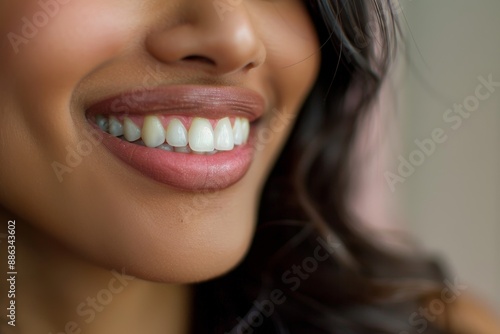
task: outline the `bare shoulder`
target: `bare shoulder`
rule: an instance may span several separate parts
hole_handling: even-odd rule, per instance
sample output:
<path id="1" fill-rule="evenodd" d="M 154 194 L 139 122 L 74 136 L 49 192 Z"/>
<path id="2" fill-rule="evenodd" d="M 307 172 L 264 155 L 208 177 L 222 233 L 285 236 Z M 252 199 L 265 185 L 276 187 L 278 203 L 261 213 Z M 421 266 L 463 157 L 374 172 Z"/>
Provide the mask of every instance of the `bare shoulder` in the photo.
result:
<path id="1" fill-rule="evenodd" d="M 491 310 L 486 307 L 484 303 L 470 295 L 463 295 L 452 304 L 449 310 L 449 317 L 448 321 L 453 333 L 476 334 L 500 334 L 500 322 L 497 315 Z"/>

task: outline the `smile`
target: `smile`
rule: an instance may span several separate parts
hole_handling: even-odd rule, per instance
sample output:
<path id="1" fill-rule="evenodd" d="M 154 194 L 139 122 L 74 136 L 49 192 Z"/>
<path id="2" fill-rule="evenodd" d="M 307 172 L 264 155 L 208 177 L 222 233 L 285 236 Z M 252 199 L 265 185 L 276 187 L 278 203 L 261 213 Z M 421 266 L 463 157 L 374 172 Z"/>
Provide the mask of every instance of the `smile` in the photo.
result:
<path id="1" fill-rule="evenodd" d="M 86 110 L 87 118 L 93 127 L 102 131 L 104 146 L 123 163 L 151 179 L 174 187 L 187 190 L 223 189 L 240 180 L 247 172 L 253 159 L 254 150 L 252 145 L 255 132 L 255 121 L 264 113 L 264 100 L 260 95 L 250 90 L 236 87 L 214 87 L 190 86 L 169 86 L 141 92 L 140 97 L 131 93 L 124 93 L 94 104 Z"/>
<path id="2" fill-rule="evenodd" d="M 250 125 L 248 119 L 240 117 L 226 117 L 216 120 L 206 118 L 156 115 L 140 116 L 113 116 L 97 115 L 94 120 L 101 130 L 121 139 L 143 146 L 181 153 L 212 154 L 222 151 L 229 151 L 240 145 L 247 144 L 250 131 Z"/>

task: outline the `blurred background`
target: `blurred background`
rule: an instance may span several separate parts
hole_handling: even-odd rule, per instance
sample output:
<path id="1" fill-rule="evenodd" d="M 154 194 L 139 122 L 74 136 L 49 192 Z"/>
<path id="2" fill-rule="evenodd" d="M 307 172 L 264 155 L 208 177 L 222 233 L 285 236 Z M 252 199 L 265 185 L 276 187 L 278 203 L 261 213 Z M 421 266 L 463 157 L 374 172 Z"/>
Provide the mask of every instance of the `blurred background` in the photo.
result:
<path id="1" fill-rule="evenodd" d="M 402 171 L 406 177 L 393 184 L 392 195 L 400 204 L 406 224 L 426 249 L 441 256 L 448 262 L 452 275 L 469 286 L 468 290 L 486 300 L 500 316 L 500 91 L 500 0 L 400 0 L 401 10 L 398 15 L 406 37 L 402 50 L 407 54 L 399 69 L 399 77 L 395 91 L 397 100 L 396 117 L 401 142 L 389 152 L 390 172 L 400 176 L 398 169 L 401 163 L 400 155 L 415 168 Z M 492 92 L 481 100 L 476 97 L 476 89 L 481 83 L 479 76 L 487 80 L 490 75 L 498 87 L 490 87 L 493 92 L 480 88 L 479 95 Z M 427 153 L 416 153 L 423 150 L 414 141 L 432 140 L 433 130 L 441 134 L 434 151 L 428 141 Z"/>

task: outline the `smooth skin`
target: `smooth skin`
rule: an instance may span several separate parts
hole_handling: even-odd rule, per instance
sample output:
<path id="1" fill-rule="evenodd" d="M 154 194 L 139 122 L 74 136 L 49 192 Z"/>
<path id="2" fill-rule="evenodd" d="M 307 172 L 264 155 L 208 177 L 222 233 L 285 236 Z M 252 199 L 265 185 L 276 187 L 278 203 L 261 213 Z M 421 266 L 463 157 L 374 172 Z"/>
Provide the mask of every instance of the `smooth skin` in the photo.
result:
<path id="1" fill-rule="evenodd" d="M 186 333 L 189 325 L 190 283 L 213 278 L 231 270 L 244 256 L 252 239 L 261 187 L 293 124 L 295 116 L 315 81 L 320 63 L 319 45 L 313 25 L 302 2 L 298 0 L 215 2 L 208 0 L 127 0 L 84 0 L 61 4 L 56 14 L 31 37 L 19 44 L 3 43 L 0 50 L 0 197 L 2 223 L 15 218 L 17 233 L 17 327 L 8 326 L 2 316 L 1 333 L 55 333 L 81 330 L 85 333 Z M 250 170 L 238 183 L 221 191 L 197 193 L 181 191 L 149 179 L 124 164 L 99 144 L 59 182 L 53 167 L 53 161 L 64 163 L 69 147 L 74 148 L 88 138 L 84 135 L 91 127 L 85 116 L 85 108 L 103 98 L 123 92 L 173 84 L 196 84 L 234 86 L 251 89 L 265 97 L 266 109 L 260 128 L 270 129 L 272 135 L 261 141 Z M 34 0 L 0 3 L 0 35 L 5 36 L 12 32 L 22 36 L 23 16 L 31 20 L 42 7 Z M 135 277 L 102 308 L 108 290 L 118 291 L 120 286 L 111 270 Z M 8 301 L 2 292 L 2 309 Z"/>
<path id="2" fill-rule="evenodd" d="M 16 292 L 17 327 L 7 325 L 7 319 L 2 316 L 0 332 L 5 334 L 34 333 L 149 333 L 188 333 L 191 307 L 191 283 L 216 277 L 232 269 L 244 256 L 252 239 L 259 195 L 265 179 L 293 124 L 294 118 L 316 78 L 320 63 L 319 44 L 311 21 L 300 0 L 253 1 L 161 0 L 126 1 L 120 0 L 69 0 L 33 36 L 14 47 L 6 37 L 0 47 L 0 221 L 16 220 Z M 84 115 L 85 108 L 102 98 L 133 89 L 138 90 L 172 84 L 197 84 L 239 86 L 254 90 L 266 99 L 266 112 L 260 129 L 271 129 L 272 136 L 261 142 L 250 170 L 243 179 L 228 189 L 207 193 L 183 192 L 153 181 L 132 170 L 98 144 L 60 183 L 52 167 L 54 161 L 65 162 L 68 147 L 74 148 L 85 139 L 90 126 Z M 12 32 L 22 36 L 23 16 L 30 21 L 41 8 L 36 0 L 0 1 L 0 35 L 5 36 Z M 1 276 L 1 301 L 3 311 L 7 306 L 5 276 Z M 2 259 L 6 258 L 6 241 L 1 239 Z"/>

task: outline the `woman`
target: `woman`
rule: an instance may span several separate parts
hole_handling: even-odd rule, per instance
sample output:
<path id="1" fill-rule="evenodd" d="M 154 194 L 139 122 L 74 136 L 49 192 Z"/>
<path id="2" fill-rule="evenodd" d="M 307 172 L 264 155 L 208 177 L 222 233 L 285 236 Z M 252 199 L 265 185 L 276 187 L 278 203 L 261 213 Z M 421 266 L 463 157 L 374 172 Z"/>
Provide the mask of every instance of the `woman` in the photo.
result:
<path id="1" fill-rule="evenodd" d="M 432 319 L 413 314 L 441 294 L 446 282 L 437 266 L 417 256 L 399 256 L 381 248 L 357 230 L 344 202 L 349 188 L 349 158 L 359 125 L 387 70 L 394 40 L 393 4 L 387 1 L 298 1 L 176 0 L 118 1 L 27 0 L 1 3 L 1 32 L 7 37 L 1 50 L 1 188 L 2 220 L 8 224 L 10 265 L 8 296 L 1 295 L 7 314 L 0 327 L 0 333 L 420 333 L 448 333 L 444 314 L 451 312 L 452 305 Z"/>

